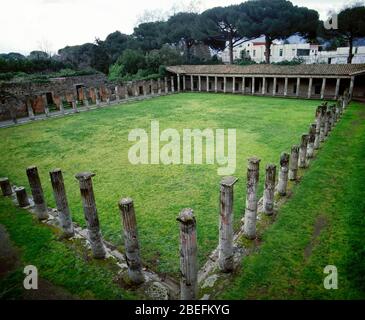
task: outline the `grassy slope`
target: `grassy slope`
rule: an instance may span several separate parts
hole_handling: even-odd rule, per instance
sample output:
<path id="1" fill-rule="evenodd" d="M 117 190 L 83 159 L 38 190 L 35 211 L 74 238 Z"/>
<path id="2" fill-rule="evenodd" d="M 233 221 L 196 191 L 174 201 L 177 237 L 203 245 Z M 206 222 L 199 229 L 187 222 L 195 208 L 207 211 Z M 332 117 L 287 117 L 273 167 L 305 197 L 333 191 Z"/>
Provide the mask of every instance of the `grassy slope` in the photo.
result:
<path id="1" fill-rule="evenodd" d="M 341 122 L 323 147 L 314 163 L 304 177 L 301 184 L 296 187 L 292 199 L 281 209 L 277 220 L 264 235 L 264 242 L 259 253 L 244 259 L 243 270 L 236 279 L 233 286 L 225 291 L 221 298 L 239 299 L 338 299 L 365 298 L 365 240 L 364 236 L 365 224 L 365 107 L 354 103 L 347 112 Z M 326 265 L 334 265 L 338 268 L 339 279 L 338 290 L 325 290 L 323 286 L 324 275 L 323 270 Z"/>
<path id="2" fill-rule="evenodd" d="M 280 152 L 289 151 L 291 145 L 298 142 L 301 134 L 308 131 L 309 124 L 314 120 L 315 101 L 236 96 L 219 94 L 192 94 L 188 93 L 165 97 L 87 112 L 60 119 L 51 119 L 13 128 L 0 130 L 1 151 L 0 176 L 8 176 L 15 184 L 28 186 L 25 171 L 26 167 L 33 164 L 38 166 L 49 206 L 55 206 L 49 180 L 48 171 L 56 167 L 62 167 L 70 204 L 75 221 L 84 225 L 84 221 L 78 186 L 74 176 L 79 171 L 95 171 L 94 188 L 103 233 L 105 237 L 118 245 L 122 245 L 120 219 L 116 202 L 122 196 L 131 196 L 135 201 L 143 262 L 162 272 L 178 272 L 178 227 L 175 218 L 183 207 L 192 207 L 196 213 L 198 224 L 199 258 L 201 264 L 217 243 L 219 177 L 215 166 L 172 166 L 154 165 L 134 166 L 128 163 L 128 149 L 133 143 L 127 140 L 129 130 L 141 127 L 149 131 L 150 120 L 155 119 L 160 121 L 161 130 L 165 128 L 177 128 L 181 134 L 183 128 L 201 129 L 210 128 L 237 128 L 237 168 L 236 175 L 241 179 L 236 188 L 234 208 L 236 227 L 243 212 L 245 189 L 247 158 L 254 155 L 262 159 L 262 169 L 269 162 L 278 163 Z M 264 170 L 261 170 L 261 193 Z"/>
<path id="3" fill-rule="evenodd" d="M 20 249 L 21 262 L 16 269 L 7 274 L 5 278 L 0 281 L 0 299 L 18 299 L 22 297 L 23 290 L 22 285 L 25 276 L 23 272 L 24 266 L 31 264 L 37 267 L 39 276 L 55 285 L 65 288 L 72 294 L 81 299 L 127 299 L 136 298 L 132 295 L 124 291 L 114 282 L 115 272 L 114 268 L 108 267 L 108 261 L 98 261 L 94 260 L 89 256 L 85 255 L 85 251 L 73 244 L 72 248 L 63 242 L 57 240 L 55 233 L 47 226 L 41 224 L 31 215 L 26 211 L 15 207 L 11 201 L 2 197 L 0 200 L 0 224 L 5 226 L 13 243 Z"/>

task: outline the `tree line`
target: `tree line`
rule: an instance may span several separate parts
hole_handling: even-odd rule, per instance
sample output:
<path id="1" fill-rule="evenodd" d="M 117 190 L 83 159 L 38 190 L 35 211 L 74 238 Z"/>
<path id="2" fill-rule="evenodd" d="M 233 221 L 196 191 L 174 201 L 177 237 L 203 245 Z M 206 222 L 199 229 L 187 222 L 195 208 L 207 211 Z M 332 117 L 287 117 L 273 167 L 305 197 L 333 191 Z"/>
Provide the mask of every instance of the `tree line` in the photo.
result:
<path id="1" fill-rule="evenodd" d="M 250 0 L 240 4 L 209 9 L 199 14 L 194 12 L 179 12 L 162 21 L 142 22 L 136 27 L 131 35 L 124 34 L 118 31 L 109 34 L 105 40 L 96 39 L 94 43 L 88 43 L 77 46 L 69 46 L 59 50 L 51 59 L 57 62 L 55 68 L 61 67 L 61 63 L 76 69 L 92 68 L 109 75 L 113 80 L 135 77 L 147 77 L 157 73 L 161 73 L 164 65 L 183 64 L 204 64 L 221 63 L 217 57 L 211 55 L 211 51 L 216 52 L 228 49 L 230 63 L 234 63 L 233 54 L 234 48 L 244 42 L 261 37 L 265 38 L 265 62 L 270 64 L 271 46 L 274 40 L 284 40 L 293 35 L 298 35 L 312 43 L 329 43 L 333 46 L 340 45 L 348 45 L 350 49 L 348 63 L 352 62 L 353 57 L 352 48 L 355 40 L 365 36 L 365 6 L 344 9 L 338 15 L 338 30 L 326 30 L 324 22 L 320 21 L 318 12 L 304 7 L 295 6 L 289 0 Z M 2 62 L 0 56 L 0 72 Z"/>

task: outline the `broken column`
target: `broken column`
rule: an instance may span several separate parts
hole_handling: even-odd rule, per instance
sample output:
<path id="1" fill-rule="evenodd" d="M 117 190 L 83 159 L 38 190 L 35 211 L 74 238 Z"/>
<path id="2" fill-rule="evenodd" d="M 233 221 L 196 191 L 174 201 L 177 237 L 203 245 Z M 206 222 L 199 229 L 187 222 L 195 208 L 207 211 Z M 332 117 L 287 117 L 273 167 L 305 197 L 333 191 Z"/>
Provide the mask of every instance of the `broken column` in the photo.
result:
<path id="1" fill-rule="evenodd" d="M 16 111 L 15 108 L 11 107 L 9 108 L 10 116 L 11 117 L 14 124 L 17 124 L 18 123 L 16 115 Z"/>
<path id="2" fill-rule="evenodd" d="M 325 106 L 321 106 L 321 115 L 320 132 L 320 136 L 319 138 L 320 142 L 324 142 L 325 140 L 325 133 L 326 119 L 326 108 Z"/>
<path id="3" fill-rule="evenodd" d="M 276 166 L 273 164 L 268 164 L 266 167 L 265 186 L 264 190 L 263 203 L 263 211 L 268 215 L 272 215 L 274 212 L 274 198 L 275 190 L 276 170 Z"/>
<path id="4" fill-rule="evenodd" d="M 128 99 L 129 98 L 128 85 L 127 83 L 124 87 L 124 93 L 125 99 Z"/>
<path id="5" fill-rule="evenodd" d="M 224 177 L 220 184 L 220 219 L 219 238 L 219 242 L 218 263 L 220 270 L 224 272 L 229 272 L 233 270 L 233 254 L 234 256 L 233 247 L 233 188 L 238 179 L 234 177 Z"/>
<path id="6" fill-rule="evenodd" d="M 246 199 L 246 204 L 244 220 L 243 232 L 247 239 L 255 239 L 256 235 L 256 230 L 257 208 L 257 193 L 259 178 L 259 167 L 260 159 L 254 157 L 249 159 L 248 160 L 247 178 Z"/>
<path id="7" fill-rule="evenodd" d="M 320 143 L 320 136 L 321 118 L 321 107 L 317 107 L 316 112 L 316 127 L 315 136 L 314 149 L 317 150 L 319 149 Z"/>
<path id="8" fill-rule="evenodd" d="M 192 209 L 188 208 L 182 210 L 179 215 L 177 219 L 180 223 L 180 271 L 181 275 L 180 286 L 180 296 L 181 300 L 195 300 L 197 297 L 197 293 L 198 289 L 197 284 L 198 267 L 197 262 L 197 246 L 196 223 L 195 217 Z"/>
<path id="9" fill-rule="evenodd" d="M 301 140 L 299 152 L 299 160 L 298 165 L 299 163 L 299 168 L 306 168 L 307 166 L 307 151 L 309 138 L 309 134 L 303 134 L 301 138 Z"/>
<path id="10" fill-rule="evenodd" d="M 46 117 L 49 117 L 49 109 L 46 95 L 44 95 L 42 96 L 44 104 L 44 109 Z"/>
<path id="11" fill-rule="evenodd" d="M 9 179 L 6 177 L 2 177 L 4 178 L 0 178 L 0 185 L 2 192 L 3 196 L 11 196 L 13 192 L 12 189 Z"/>
<path id="12" fill-rule="evenodd" d="M 139 284 L 144 282 L 144 277 L 142 271 L 142 265 L 140 257 L 138 236 L 136 219 L 134 207 L 132 199 L 128 198 L 122 198 L 119 203 L 119 207 L 122 219 L 123 227 L 123 231 L 125 250 L 125 254 L 126 260 L 128 267 L 128 274 L 132 282 Z"/>
<path id="13" fill-rule="evenodd" d="M 119 91 L 119 87 L 117 84 L 115 87 L 115 96 L 116 102 L 119 102 L 120 100 Z"/>
<path id="14" fill-rule="evenodd" d="M 327 108 L 326 106 L 324 109 L 325 116 L 324 114 L 324 134 L 325 140 L 328 135 L 329 133 L 330 112 Z"/>
<path id="15" fill-rule="evenodd" d="M 97 88 L 95 88 L 94 90 L 95 96 L 96 104 L 99 108 L 100 104 L 100 101 L 99 92 Z"/>
<path id="16" fill-rule="evenodd" d="M 96 206 L 92 183 L 92 178 L 96 175 L 93 173 L 87 172 L 78 173 L 75 177 L 79 181 L 81 197 L 82 199 L 84 214 L 87 226 L 89 238 L 94 258 L 99 259 L 103 259 L 106 254 L 101 235 L 99 222 L 97 210 Z"/>
<path id="17" fill-rule="evenodd" d="M 285 196 L 287 192 L 288 177 L 289 165 L 289 154 L 288 154 L 284 152 L 284 153 L 281 154 L 280 161 L 280 166 L 278 182 L 277 189 L 278 193 L 282 196 Z"/>
<path id="18" fill-rule="evenodd" d="M 35 207 L 35 211 L 37 216 L 39 220 L 44 220 L 48 218 L 48 209 L 45 200 L 43 190 L 42 188 L 40 179 L 37 168 L 36 166 L 31 166 L 26 169 L 26 171 L 27 175 L 32 194 Z"/>
<path id="19" fill-rule="evenodd" d="M 16 190 L 15 191 L 17 200 L 19 207 L 23 207 L 21 208 L 27 207 L 30 205 L 28 196 L 24 187 L 18 187 L 14 189 Z"/>
<path id="20" fill-rule="evenodd" d="M 309 159 L 313 158 L 314 154 L 314 146 L 316 135 L 316 123 L 312 123 L 310 127 L 309 134 L 309 138 L 307 148 L 307 158 Z"/>
<path id="21" fill-rule="evenodd" d="M 110 104 L 111 90 L 110 89 L 106 87 L 105 90 L 106 101 L 107 105 L 111 105 Z"/>
<path id="22" fill-rule="evenodd" d="M 83 104 L 87 107 L 85 108 L 89 109 L 89 102 L 88 98 L 87 89 L 85 88 L 83 88 Z"/>
<path id="23" fill-rule="evenodd" d="M 75 99 L 73 97 L 72 104 L 72 108 L 74 113 L 78 113 L 79 112 L 77 107 L 77 103 Z"/>
<path id="24" fill-rule="evenodd" d="M 27 101 L 26 104 L 29 118 L 31 119 L 29 120 L 34 120 L 35 118 L 33 110 L 31 106 L 31 105 L 30 101 Z"/>
<path id="25" fill-rule="evenodd" d="M 66 113 L 65 112 L 63 102 L 62 96 L 61 98 L 60 96 L 59 109 L 62 114 Z"/>
<path id="26" fill-rule="evenodd" d="M 61 169 L 56 169 L 50 172 L 51 182 L 59 218 L 60 220 L 61 226 L 66 237 L 72 237 L 74 234 L 73 224 L 68 203 L 64 184 L 63 177 Z"/>
<path id="27" fill-rule="evenodd" d="M 298 169 L 299 153 L 299 146 L 297 145 L 293 145 L 291 149 L 290 159 L 289 164 L 289 180 L 293 181 L 297 180 Z"/>

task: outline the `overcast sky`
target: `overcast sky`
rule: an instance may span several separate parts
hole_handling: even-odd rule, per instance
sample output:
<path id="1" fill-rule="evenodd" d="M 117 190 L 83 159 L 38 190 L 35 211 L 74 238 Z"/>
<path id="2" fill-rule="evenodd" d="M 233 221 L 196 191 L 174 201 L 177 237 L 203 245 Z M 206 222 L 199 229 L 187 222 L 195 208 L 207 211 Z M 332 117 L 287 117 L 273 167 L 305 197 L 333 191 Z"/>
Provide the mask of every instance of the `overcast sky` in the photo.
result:
<path id="1" fill-rule="evenodd" d="M 0 28 L 0 53 L 19 52 L 26 54 L 33 50 L 46 49 L 54 53 L 67 45 L 75 45 L 94 41 L 96 37 L 103 40 L 108 34 L 117 30 L 128 34 L 132 33 L 135 26 L 146 10 L 162 16 L 166 11 L 176 10 L 189 6 L 191 0 L 80 0 L 0 0 L 1 7 Z M 341 0 L 291 0 L 294 4 L 315 9 L 320 12 L 321 18 L 325 18 L 330 10 L 337 10 L 353 1 Z M 244 0 L 196 0 L 199 9 L 203 10 L 212 7 L 240 3 Z"/>

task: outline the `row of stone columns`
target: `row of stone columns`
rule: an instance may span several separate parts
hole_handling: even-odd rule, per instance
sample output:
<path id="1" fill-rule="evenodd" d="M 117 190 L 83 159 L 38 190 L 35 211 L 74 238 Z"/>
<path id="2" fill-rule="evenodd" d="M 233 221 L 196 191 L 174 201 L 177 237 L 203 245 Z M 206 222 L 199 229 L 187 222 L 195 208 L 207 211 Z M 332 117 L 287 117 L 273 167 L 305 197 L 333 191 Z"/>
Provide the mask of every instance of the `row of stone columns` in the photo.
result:
<path id="1" fill-rule="evenodd" d="M 150 81 L 144 81 L 142 86 L 143 90 L 142 96 L 158 94 L 158 95 L 172 93 L 176 93 L 175 82 L 175 77 L 171 76 L 170 78 L 166 77 L 163 79 L 163 83 L 160 78 L 156 81 L 151 79 Z M 86 87 L 82 88 L 83 95 L 82 102 L 88 111 L 90 107 L 90 100 L 91 96 Z M 95 104 L 99 108 L 101 105 L 101 98 L 100 89 L 96 88 L 92 88 Z M 35 120 L 35 115 L 29 99 L 27 99 L 26 104 L 29 120 Z M 46 95 L 42 95 L 42 98 L 44 106 L 44 113 L 46 117 L 50 117 L 51 113 L 49 107 Z M 61 114 L 65 114 L 65 110 L 64 101 L 67 100 L 65 96 L 60 96 L 58 104 L 58 108 Z M 78 102 L 75 97 L 75 95 L 72 95 L 72 99 L 70 103 L 73 112 L 78 113 L 79 111 Z M 136 82 L 132 82 L 132 87 L 133 97 L 141 96 Z M 115 101 L 119 102 L 121 98 L 120 86 L 115 86 Z M 109 88 L 106 88 L 107 95 L 106 102 L 109 106 L 111 102 L 111 97 L 112 95 Z M 129 100 L 130 96 L 128 92 L 129 85 L 124 85 L 124 98 Z M 11 117 L 14 123 L 18 123 L 15 112 L 11 112 Z M 180 83 L 180 76 L 177 79 L 177 92 L 181 92 Z M 157 83 L 157 87 L 155 91 L 155 83 Z"/>
<path id="2" fill-rule="evenodd" d="M 214 78 L 214 92 L 218 92 L 218 76 L 190 75 L 190 91 L 195 91 L 194 86 L 194 77 L 198 77 L 198 86 L 197 90 L 200 92 L 203 91 L 202 86 L 202 78 L 206 78 L 206 91 L 210 93 L 210 78 Z M 308 83 L 308 88 L 307 97 L 309 100 L 312 96 L 313 86 L 313 78 L 309 78 Z M 335 90 L 334 99 L 337 100 L 339 96 L 339 92 L 340 88 L 341 78 L 336 78 L 336 86 Z M 264 95 L 268 94 L 266 86 L 267 81 L 267 77 L 259 77 L 262 79 L 262 83 L 261 94 Z M 320 97 L 323 100 L 325 97 L 325 91 L 327 82 L 327 78 L 323 78 L 322 83 Z M 251 79 L 251 88 L 250 92 L 253 96 L 256 92 L 256 88 L 255 85 L 257 77 L 249 77 Z M 288 96 L 288 91 L 289 77 L 284 77 L 284 90 L 283 94 L 285 97 Z M 302 78 L 298 77 L 296 80 L 296 91 L 295 96 L 298 97 L 300 96 L 300 87 Z M 243 76 L 244 77 L 238 77 L 242 79 L 242 84 L 241 93 L 246 95 L 246 79 L 247 77 Z M 273 88 L 272 95 L 275 96 L 277 95 L 277 77 L 273 77 Z M 237 93 L 236 86 L 236 82 L 237 76 L 232 76 L 232 93 Z M 223 92 L 226 93 L 227 91 L 227 76 L 220 76 L 223 80 Z M 350 87 L 349 92 L 352 93 L 353 91 L 355 78 L 353 76 L 350 81 Z M 186 77 L 184 74 L 183 79 L 183 90 L 186 91 Z M 177 75 L 179 82 L 180 80 L 180 75 Z"/>
<path id="3" fill-rule="evenodd" d="M 102 259 L 106 257 L 106 252 L 100 229 L 100 225 L 94 195 L 92 180 L 95 174 L 88 172 L 82 172 L 75 175 L 79 183 L 80 191 L 83 207 L 84 215 L 88 232 L 88 239 L 90 243 L 93 257 L 97 259 Z M 125 253 L 129 276 L 134 283 L 140 283 L 144 281 L 144 277 L 142 271 L 142 266 L 139 254 L 139 249 L 136 219 L 132 200 L 128 198 L 120 200 L 119 207 L 123 225 L 123 234 L 126 253 Z M 62 173 L 61 169 L 55 169 L 49 172 L 60 223 L 64 237 L 71 238 L 75 233 L 70 210 L 68 202 Z M 34 204 L 34 210 L 39 220 L 44 220 L 48 219 L 48 208 L 44 197 L 43 190 L 37 167 L 31 166 L 26 169 L 26 172 L 32 195 Z M 31 205 L 25 187 L 18 187 L 13 190 L 8 178 L 0 178 L 0 185 L 3 196 L 11 196 L 15 191 L 19 207 L 28 207 Z"/>

